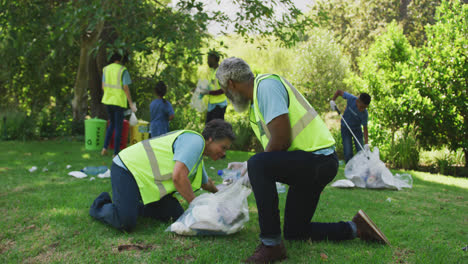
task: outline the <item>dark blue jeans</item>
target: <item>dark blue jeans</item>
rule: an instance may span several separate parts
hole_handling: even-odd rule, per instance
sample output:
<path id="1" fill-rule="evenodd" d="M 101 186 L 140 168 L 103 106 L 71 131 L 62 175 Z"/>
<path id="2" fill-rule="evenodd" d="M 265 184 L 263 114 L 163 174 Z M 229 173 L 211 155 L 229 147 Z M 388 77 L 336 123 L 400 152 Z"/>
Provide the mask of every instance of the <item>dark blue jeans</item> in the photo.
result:
<path id="1" fill-rule="evenodd" d="M 176 220 L 183 214 L 184 210 L 176 198 L 169 194 L 165 196 L 159 201 L 143 205 L 137 184 L 132 174 L 128 171 L 113 163 L 111 169 L 111 178 L 113 197 L 113 201 L 111 200 L 110 195 L 106 192 L 101 193 L 95 200 L 91 206 L 89 212 L 91 216 L 118 229 L 130 231 L 136 226 L 138 216 L 148 217 L 165 222 Z"/>
<path id="2" fill-rule="evenodd" d="M 206 123 L 214 119 L 220 119 L 224 120 L 224 118 L 225 112 L 227 107 L 221 107 L 217 105 L 215 108 L 208 112 L 207 113 L 206 119 Z"/>
<path id="3" fill-rule="evenodd" d="M 124 115 L 124 108 L 114 105 L 106 105 L 106 107 L 109 119 L 109 125 L 107 129 L 105 138 L 104 147 L 106 149 L 108 148 L 113 133 L 115 128 L 114 143 L 114 155 L 117 155 L 120 149 L 121 135 L 122 135 Z"/>
<path id="4" fill-rule="evenodd" d="M 332 223 L 325 223 L 311 222 L 317 206 L 321 193 L 325 186 L 333 180 L 338 170 L 338 161 L 336 153 L 327 156 L 301 151 L 266 152 L 257 154 L 248 160 L 248 173 L 256 201 L 258 210 L 260 230 L 260 239 L 274 239 L 281 235 L 280 214 L 278 207 L 278 196 L 276 186 L 276 181 L 289 185 L 284 214 L 284 224 L 283 228 L 284 238 L 288 240 L 326 240 L 344 240 L 354 238 L 349 224 L 344 222 Z"/>
<path id="5" fill-rule="evenodd" d="M 349 130 L 346 126 L 342 126 L 341 128 L 341 132 L 345 162 L 347 163 L 353 156 L 353 141 L 355 147 L 358 152 L 362 149 L 354 138 Z M 352 128 L 352 131 L 359 141 L 360 145 L 364 147 L 363 140 L 363 133 L 361 127 L 357 128 Z"/>

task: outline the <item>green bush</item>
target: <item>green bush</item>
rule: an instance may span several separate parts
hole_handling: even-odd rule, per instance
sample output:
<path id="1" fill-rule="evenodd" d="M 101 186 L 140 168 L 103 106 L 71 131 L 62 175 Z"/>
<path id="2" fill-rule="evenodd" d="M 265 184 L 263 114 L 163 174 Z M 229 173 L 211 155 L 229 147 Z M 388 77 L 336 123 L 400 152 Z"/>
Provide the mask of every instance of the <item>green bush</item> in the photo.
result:
<path id="1" fill-rule="evenodd" d="M 0 130 L 2 134 L 1 138 L 4 140 L 26 140 L 33 139 L 38 137 L 38 132 L 36 128 L 35 120 L 24 112 L 7 110 L 2 110 L 0 116 Z"/>
<path id="2" fill-rule="evenodd" d="M 420 149 L 414 136 L 412 135 L 408 135 L 398 139 L 392 146 L 391 144 L 388 151 L 388 155 L 382 155 L 387 158 L 383 161 L 385 161 L 391 165 L 392 167 L 404 169 L 416 169 L 418 166 L 420 154 Z"/>
<path id="3" fill-rule="evenodd" d="M 335 147 L 336 148 L 335 150 L 340 160 L 344 160 L 343 143 L 342 145 L 341 129 L 339 128 L 332 128 L 334 129 L 330 129 L 330 131 L 332 134 L 336 142 Z"/>

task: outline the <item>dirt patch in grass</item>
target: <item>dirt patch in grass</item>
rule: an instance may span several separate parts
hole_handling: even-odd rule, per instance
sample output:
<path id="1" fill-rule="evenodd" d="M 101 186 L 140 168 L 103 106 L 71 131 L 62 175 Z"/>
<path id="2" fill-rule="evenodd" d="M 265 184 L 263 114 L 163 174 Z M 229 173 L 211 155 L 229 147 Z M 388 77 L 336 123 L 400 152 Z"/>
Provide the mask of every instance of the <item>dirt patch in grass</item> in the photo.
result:
<path id="1" fill-rule="evenodd" d="M 408 259 L 415 253 L 413 250 L 397 248 L 395 248 L 393 254 L 393 258 L 395 261 L 395 263 L 408 263 Z"/>
<path id="2" fill-rule="evenodd" d="M 0 241 L 0 254 L 2 254 L 8 251 L 16 245 L 16 242 L 14 240 L 6 239 Z"/>

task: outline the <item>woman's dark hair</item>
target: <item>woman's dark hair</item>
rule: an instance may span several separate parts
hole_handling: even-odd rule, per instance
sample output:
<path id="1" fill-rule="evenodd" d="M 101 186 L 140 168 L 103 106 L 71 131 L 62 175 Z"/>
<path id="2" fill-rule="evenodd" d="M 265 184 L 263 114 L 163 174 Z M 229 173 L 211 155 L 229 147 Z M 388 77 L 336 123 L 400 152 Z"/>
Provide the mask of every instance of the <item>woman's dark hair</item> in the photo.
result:
<path id="1" fill-rule="evenodd" d="M 213 119 L 205 125 L 205 127 L 202 133 L 202 135 L 206 141 L 210 138 L 214 141 L 218 140 L 222 140 L 226 138 L 231 139 L 229 140 L 234 141 L 236 137 L 233 131 L 232 130 L 232 125 L 229 123 L 221 119 Z"/>
<path id="2" fill-rule="evenodd" d="M 160 96 L 163 101 L 165 102 L 167 101 L 163 98 L 167 91 L 167 87 L 165 83 L 163 81 L 159 81 L 156 85 L 154 89 L 155 93 L 159 96 Z"/>

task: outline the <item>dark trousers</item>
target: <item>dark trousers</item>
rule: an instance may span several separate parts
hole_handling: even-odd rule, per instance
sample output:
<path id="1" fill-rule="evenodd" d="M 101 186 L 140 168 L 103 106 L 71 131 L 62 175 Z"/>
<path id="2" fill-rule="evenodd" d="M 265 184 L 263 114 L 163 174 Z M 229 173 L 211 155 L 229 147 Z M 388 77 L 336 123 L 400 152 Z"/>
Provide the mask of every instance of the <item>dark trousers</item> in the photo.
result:
<path id="1" fill-rule="evenodd" d="M 124 115 L 124 108 L 114 105 L 106 105 L 106 107 L 109 119 L 109 125 L 106 132 L 105 140 L 104 144 L 104 148 L 107 149 L 110 143 L 110 140 L 115 128 L 114 143 L 114 155 L 117 155 L 120 149 L 121 135 L 122 135 Z"/>
<path id="2" fill-rule="evenodd" d="M 278 195 L 276 187 L 276 181 L 289 185 L 284 214 L 284 238 L 290 240 L 326 240 L 344 240 L 353 238 L 352 230 L 349 224 L 344 222 L 332 223 L 325 223 L 311 222 L 317 206 L 321 193 L 325 186 L 333 180 L 338 170 L 338 159 L 335 153 L 327 156 L 314 154 L 302 151 L 265 152 L 254 155 L 248 161 L 248 173 L 256 201 L 258 210 L 260 230 L 260 239 L 275 238 L 281 235 L 280 220 L 278 205 Z"/>
<path id="3" fill-rule="evenodd" d="M 107 192 L 101 193 L 95 200 L 91 206 L 89 212 L 91 216 L 118 229 L 129 231 L 133 229 L 136 225 L 138 216 L 148 217 L 165 222 L 172 220 L 177 220 L 184 211 L 178 200 L 171 195 L 166 195 L 159 201 L 143 205 L 137 184 L 132 174 L 128 171 L 113 163 L 111 169 L 111 178 L 113 197 L 113 202 Z"/>
<path id="4" fill-rule="evenodd" d="M 207 111 L 206 123 L 214 119 L 220 119 L 224 120 L 224 118 L 225 112 L 227 107 L 221 107 L 217 105 L 214 109 L 208 112 Z"/>
<path id="5" fill-rule="evenodd" d="M 352 128 L 352 131 L 356 137 L 359 141 L 360 142 L 358 143 L 346 126 L 342 126 L 341 128 L 341 132 L 345 162 L 347 163 L 353 156 L 353 141 L 355 147 L 358 153 L 361 149 L 362 148 L 358 144 L 360 143 L 364 148 L 363 139 L 363 133 L 361 127 L 357 128 Z"/>

